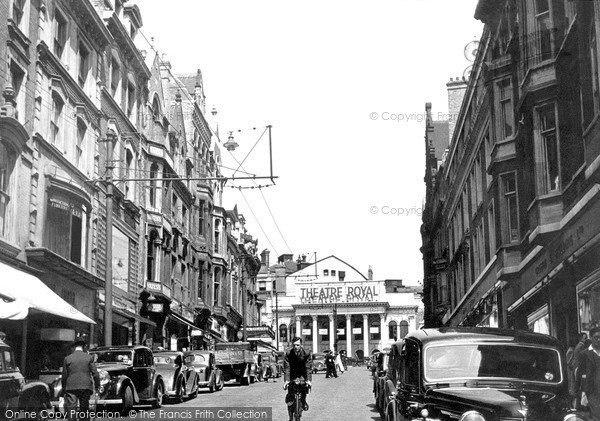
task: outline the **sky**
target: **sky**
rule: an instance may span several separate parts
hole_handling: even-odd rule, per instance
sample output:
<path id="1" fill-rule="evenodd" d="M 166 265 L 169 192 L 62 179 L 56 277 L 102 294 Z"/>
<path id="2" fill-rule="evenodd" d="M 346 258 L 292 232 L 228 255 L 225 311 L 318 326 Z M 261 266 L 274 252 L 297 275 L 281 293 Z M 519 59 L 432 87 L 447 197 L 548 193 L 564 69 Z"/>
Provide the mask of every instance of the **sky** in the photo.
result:
<path id="1" fill-rule="evenodd" d="M 235 1 L 173 0 L 167 4 L 162 0 L 138 0 L 143 22 L 142 32 L 171 64 L 174 74 L 202 72 L 207 109 L 216 108 L 219 136 L 223 143 L 231 131 L 240 148 L 230 153 L 219 144 L 223 158 L 222 175 L 231 177 L 240 162 L 242 166 L 236 175 L 270 176 L 268 132 L 264 128 L 271 124 L 272 165 L 275 185 L 269 179 L 228 181 L 223 196 L 223 205 L 230 210 L 235 204 L 246 219 L 249 234 L 258 239 L 258 250 L 270 249 L 272 263 L 281 254 L 306 255 L 308 261 L 335 255 L 366 275 L 370 266 L 376 279 L 403 279 L 406 285 L 419 285 L 423 277 L 420 228 L 425 189 L 424 181 L 425 167 L 424 119 L 425 103 L 431 101 L 434 119 L 447 119 L 447 81 L 462 75 L 470 63 L 464 47 L 481 36 L 483 25 L 473 18 L 477 0 L 401 0 L 305 1 L 298 3 L 271 0 Z"/>

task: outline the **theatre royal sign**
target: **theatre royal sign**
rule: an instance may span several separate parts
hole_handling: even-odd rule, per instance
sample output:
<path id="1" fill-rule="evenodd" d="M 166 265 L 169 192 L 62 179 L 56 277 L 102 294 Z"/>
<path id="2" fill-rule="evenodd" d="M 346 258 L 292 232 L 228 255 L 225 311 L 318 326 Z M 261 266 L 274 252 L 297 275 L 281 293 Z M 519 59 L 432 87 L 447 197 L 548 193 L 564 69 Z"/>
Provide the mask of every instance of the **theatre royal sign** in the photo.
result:
<path id="1" fill-rule="evenodd" d="M 298 295 L 302 304 L 323 303 L 346 302 L 365 302 L 378 301 L 380 284 L 375 283 L 346 283 L 342 285 L 336 284 L 322 285 L 324 284 L 306 284 L 298 285 Z"/>

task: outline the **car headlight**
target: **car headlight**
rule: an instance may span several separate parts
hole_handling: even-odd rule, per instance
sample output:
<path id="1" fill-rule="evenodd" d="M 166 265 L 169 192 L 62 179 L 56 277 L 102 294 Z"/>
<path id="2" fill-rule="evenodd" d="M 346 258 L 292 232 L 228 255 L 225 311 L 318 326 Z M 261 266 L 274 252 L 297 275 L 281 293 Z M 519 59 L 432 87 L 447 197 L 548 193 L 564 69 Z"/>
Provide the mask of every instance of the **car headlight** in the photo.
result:
<path id="1" fill-rule="evenodd" d="M 564 416 L 563 421 L 585 421 L 588 420 L 584 417 L 578 414 L 574 413 L 571 413 Z"/>
<path id="2" fill-rule="evenodd" d="M 461 416 L 460 421 L 485 421 L 485 419 L 479 412 L 475 411 L 468 411 Z"/>
<path id="3" fill-rule="evenodd" d="M 99 371 L 100 382 L 100 386 L 98 391 L 99 393 L 103 393 L 105 391 L 106 385 L 110 382 L 111 378 L 110 374 L 105 370 L 100 370 L 102 371 Z"/>

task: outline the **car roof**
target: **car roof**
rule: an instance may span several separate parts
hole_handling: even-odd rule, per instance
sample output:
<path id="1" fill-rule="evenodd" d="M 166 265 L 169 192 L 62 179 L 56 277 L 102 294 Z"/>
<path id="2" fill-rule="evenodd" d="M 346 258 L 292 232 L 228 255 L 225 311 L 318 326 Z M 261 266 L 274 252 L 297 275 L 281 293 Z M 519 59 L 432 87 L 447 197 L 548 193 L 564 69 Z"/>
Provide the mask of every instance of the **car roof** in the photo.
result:
<path id="1" fill-rule="evenodd" d="M 165 355 L 181 355 L 184 353 L 181 351 L 168 351 L 164 350 L 166 351 L 158 351 L 154 352 L 155 357 L 156 356 Z"/>
<path id="2" fill-rule="evenodd" d="M 411 338 L 424 344 L 443 341 L 452 342 L 486 341 L 491 342 L 509 342 L 525 344 L 549 346 L 556 347 L 560 346 L 560 342 L 551 336 L 527 331 L 493 328 L 461 327 L 454 327 L 452 328 L 438 328 L 434 329 L 430 328 L 413 331 L 408 334 L 405 338 Z"/>
<path id="3" fill-rule="evenodd" d="M 120 345 L 116 346 L 107 346 L 97 347 L 90 350 L 90 352 L 101 351 L 128 351 L 142 349 L 146 350 L 151 351 L 150 348 L 140 345 L 131 346 L 127 345 Z"/>

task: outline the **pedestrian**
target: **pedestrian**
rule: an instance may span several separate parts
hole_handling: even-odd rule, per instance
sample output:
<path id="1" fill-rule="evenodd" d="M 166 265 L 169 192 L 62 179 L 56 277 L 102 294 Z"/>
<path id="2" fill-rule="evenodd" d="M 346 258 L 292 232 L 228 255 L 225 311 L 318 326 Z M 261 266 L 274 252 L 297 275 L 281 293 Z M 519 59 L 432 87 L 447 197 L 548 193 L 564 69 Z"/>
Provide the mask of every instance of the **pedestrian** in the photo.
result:
<path id="1" fill-rule="evenodd" d="M 344 368 L 340 354 L 336 354 L 335 361 L 336 369 L 340 374 L 340 375 L 344 373 L 345 369 Z"/>
<path id="2" fill-rule="evenodd" d="M 574 391 L 576 404 L 576 408 L 580 410 L 582 406 L 587 406 L 587 404 L 583 405 L 581 403 L 581 370 L 579 369 L 580 365 L 581 357 L 582 352 L 588 349 L 591 343 L 592 342 L 588 339 L 588 335 L 584 332 L 579 333 L 579 341 L 575 347 L 573 353 L 571 364 L 573 368 L 574 378 Z"/>
<path id="3" fill-rule="evenodd" d="M 332 351 L 330 349 L 325 357 L 325 362 L 327 371 L 326 372 L 326 378 L 334 377 L 337 378 L 336 365 L 335 358 Z"/>
<path id="4" fill-rule="evenodd" d="M 594 421 L 600 421 L 600 326 L 590 329 L 591 347 L 580 354 L 580 358 L 578 370 L 581 374 L 581 388 L 584 393 L 588 403 L 591 415 Z M 584 400 L 583 395 L 581 400 Z"/>
<path id="5" fill-rule="evenodd" d="M 311 353 L 302 347 L 302 339 L 299 337 L 293 337 L 292 342 L 293 346 L 285 352 L 284 363 L 284 382 L 283 389 L 288 391 L 285 400 L 288 407 L 289 419 L 292 421 L 294 412 L 293 408 L 294 396 L 294 387 L 290 387 L 290 382 L 297 379 L 304 380 L 309 388 L 311 387 L 312 375 L 312 357 Z M 303 388 L 301 395 L 303 410 L 306 411 L 310 408 L 306 400 L 307 388 Z"/>
<path id="6" fill-rule="evenodd" d="M 97 390 L 100 386 L 100 378 L 94 362 L 94 358 L 84 350 L 88 340 L 83 336 L 78 336 L 72 344 L 73 352 L 64 358 L 63 364 L 61 381 L 64 394 L 66 413 L 69 419 L 78 419 L 77 412 L 89 411 L 89 400 L 94 391 L 94 386 Z"/>

